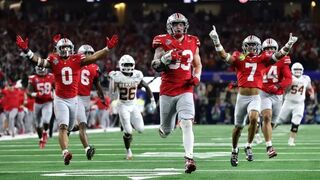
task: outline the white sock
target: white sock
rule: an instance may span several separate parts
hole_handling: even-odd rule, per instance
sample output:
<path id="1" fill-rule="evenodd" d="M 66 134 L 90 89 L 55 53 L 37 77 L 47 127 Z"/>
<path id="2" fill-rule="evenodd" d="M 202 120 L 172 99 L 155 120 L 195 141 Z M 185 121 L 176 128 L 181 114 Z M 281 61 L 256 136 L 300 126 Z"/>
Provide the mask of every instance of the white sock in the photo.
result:
<path id="1" fill-rule="evenodd" d="M 90 146 L 87 146 L 85 149 L 85 153 L 87 153 L 87 152 L 90 148 Z"/>
<path id="2" fill-rule="evenodd" d="M 67 152 L 68 152 L 68 149 L 64 149 L 62 152 L 62 156 L 63 155 Z"/>
<path id="3" fill-rule="evenodd" d="M 183 143 L 185 151 L 185 156 L 191 159 L 193 159 L 193 153 L 194 139 L 194 135 L 192 127 L 192 121 L 190 120 L 181 120 L 180 122 L 180 126 L 182 130 L 183 134 Z"/>
<path id="4" fill-rule="evenodd" d="M 246 147 L 250 147 L 251 148 L 252 147 L 252 143 L 248 143 L 247 141 L 246 146 Z"/>
<path id="5" fill-rule="evenodd" d="M 272 142 L 271 141 L 267 141 L 266 143 L 266 147 L 272 146 Z"/>
<path id="6" fill-rule="evenodd" d="M 232 152 L 238 153 L 238 149 L 239 150 L 237 146 L 236 148 L 232 148 Z"/>

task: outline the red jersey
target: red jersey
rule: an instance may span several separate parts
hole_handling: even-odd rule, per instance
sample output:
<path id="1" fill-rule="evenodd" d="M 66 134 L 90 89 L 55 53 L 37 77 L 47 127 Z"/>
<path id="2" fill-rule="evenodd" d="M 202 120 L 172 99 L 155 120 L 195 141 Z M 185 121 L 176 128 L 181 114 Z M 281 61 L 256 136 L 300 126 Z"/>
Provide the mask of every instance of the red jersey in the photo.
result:
<path id="1" fill-rule="evenodd" d="M 81 64 L 81 60 L 85 59 L 85 55 L 81 54 L 77 54 L 69 56 L 66 60 L 62 59 L 59 55 L 55 54 L 50 54 L 48 58 L 48 60 L 51 66 L 55 79 L 55 91 L 57 96 L 63 98 L 72 98 L 78 95 L 78 87 L 80 75 Z"/>
<path id="2" fill-rule="evenodd" d="M 292 76 L 289 65 L 290 65 L 291 61 L 289 56 L 286 56 L 284 57 L 274 64 L 268 67 L 265 72 L 263 78 L 263 86 L 262 90 L 266 92 L 271 94 L 275 94 L 279 95 L 284 94 L 285 89 L 290 85 L 291 85 L 292 80 Z M 280 86 L 280 88 L 275 93 L 269 91 L 268 87 L 276 84 Z"/>
<path id="3" fill-rule="evenodd" d="M 25 106 L 28 110 L 28 111 L 33 112 L 34 111 L 34 107 L 35 99 L 31 97 L 28 96 L 27 98 L 27 102 Z"/>
<path id="4" fill-rule="evenodd" d="M 83 96 L 90 96 L 90 92 L 92 88 L 94 79 L 99 77 L 99 66 L 95 64 L 89 64 L 91 65 L 84 66 L 81 68 L 80 79 L 79 84 L 78 95 Z"/>
<path id="5" fill-rule="evenodd" d="M 1 92 L 3 95 L 3 109 L 6 111 L 10 111 L 15 108 L 19 108 L 21 104 L 21 91 L 18 89 L 14 88 L 10 89 L 8 88 L 4 88 Z"/>
<path id="6" fill-rule="evenodd" d="M 23 110 L 23 105 L 28 102 L 26 100 L 28 99 L 25 99 L 26 90 L 22 89 L 19 89 L 18 87 L 19 99 L 19 103 L 18 112 L 22 112 Z"/>
<path id="7" fill-rule="evenodd" d="M 270 60 L 273 53 L 270 51 L 265 51 L 260 54 L 261 55 L 251 56 L 247 56 L 243 54 L 238 51 L 235 51 L 232 55 L 235 59 L 235 60 L 232 65 L 233 65 L 236 71 L 237 78 L 238 84 L 239 87 L 252 88 L 257 88 L 261 89 L 262 87 L 263 74 L 268 64 L 270 64 Z"/>
<path id="8" fill-rule="evenodd" d="M 54 84 L 54 75 L 50 73 L 46 74 L 48 75 L 43 76 L 37 75 L 33 75 L 29 76 L 29 83 L 33 88 L 35 93 L 36 92 L 37 94 L 35 101 L 36 103 L 41 104 L 52 101 L 53 99 L 52 95 L 52 91 Z"/>
<path id="9" fill-rule="evenodd" d="M 190 58 L 186 62 L 182 62 L 178 60 L 168 65 L 168 70 L 161 73 L 160 95 L 176 96 L 177 95 L 188 92 L 193 92 L 193 86 L 186 85 L 186 83 L 192 76 L 192 70 L 191 66 L 196 49 L 200 46 L 200 42 L 198 37 L 190 35 L 184 35 L 184 39 L 180 42 L 170 35 L 168 34 L 159 35 L 154 37 L 152 47 L 156 49 L 156 48 L 160 47 L 164 49 L 164 51 L 168 51 L 173 49 L 182 50 L 184 55 L 188 55 L 189 53 Z"/>

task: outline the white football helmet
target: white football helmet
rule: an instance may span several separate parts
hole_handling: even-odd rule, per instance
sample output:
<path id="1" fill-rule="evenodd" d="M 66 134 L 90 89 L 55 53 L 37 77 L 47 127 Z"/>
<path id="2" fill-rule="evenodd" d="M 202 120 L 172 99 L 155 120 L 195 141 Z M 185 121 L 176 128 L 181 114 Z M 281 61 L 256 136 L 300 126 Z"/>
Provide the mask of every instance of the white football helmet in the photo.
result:
<path id="1" fill-rule="evenodd" d="M 257 36 L 253 35 L 250 35 L 244 39 L 242 45 L 243 52 L 246 54 L 253 53 L 255 55 L 256 55 L 260 54 L 261 50 L 261 41 Z"/>
<path id="2" fill-rule="evenodd" d="M 177 23 L 181 22 L 184 23 L 185 27 L 184 29 L 184 33 L 187 33 L 187 28 L 188 30 L 189 25 L 188 21 L 186 17 L 180 13 L 176 13 L 172 14 L 172 15 L 168 17 L 166 24 L 167 33 L 173 36 L 175 35 L 175 32 L 173 30 L 173 23 Z"/>
<path id="3" fill-rule="evenodd" d="M 278 43 L 273 39 L 271 38 L 267 38 L 269 39 L 264 40 L 262 44 L 262 50 L 264 50 L 266 48 L 275 48 L 275 51 L 278 51 Z"/>
<path id="4" fill-rule="evenodd" d="M 48 69 L 46 68 L 41 67 L 37 66 L 36 65 L 35 70 L 37 75 L 43 76 L 47 74 L 48 74 Z"/>
<path id="5" fill-rule="evenodd" d="M 297 62 L 293 64 L 291 68 L 291 71 L 294 76 L 299 77 L 303 74 L 304 69 L 301 63 Z"/>
<path id="6" fill-rule="evenodd" d="M 80 47 L 77 52 L 79 54 L 91 55 L 95 52 L 92 46 L 88 45 L 89 44 L 85 44 L 81 46 Z"/>
<path id="7" fill-rule="evenodd" d="M 132 56 L 125 54 L 127 55 L 124 55 L 120 58 L 119 63 L 119 67 L 121 72 L 128 73 L 133 73 L 135 66 L 135 61 Z"/>
<path id="8" fill-rule="evenodd" d="M 74 46 L 72 42 L 68 39 L 67 38 L 63 38 L 59 40 L 56 45 L 56 50 L 59 55 L 59 56 L 64 57 L 68 57 L 74 53 Z"/>

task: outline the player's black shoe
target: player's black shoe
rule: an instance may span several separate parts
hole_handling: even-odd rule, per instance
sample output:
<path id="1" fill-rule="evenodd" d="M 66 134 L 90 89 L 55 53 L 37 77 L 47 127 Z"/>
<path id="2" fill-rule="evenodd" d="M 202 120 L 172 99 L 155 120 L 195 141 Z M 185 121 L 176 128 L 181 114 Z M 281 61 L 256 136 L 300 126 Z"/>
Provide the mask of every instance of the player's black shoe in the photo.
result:
<path id="1" fill-rule="evenodd" d="M 254 157 L 253 159 L 253 152 L 251 147 L 245 147 L 244 152 L 245 150 L 246 158 L 248 161 L 253 161 Z"/>
<path id="2" fill-rule="evenodd" d="M 92 160 L 93 157 L 95 153 L 95 148 L 94 147 L 90 145 L 89 147 L 91 147 L 87 150 L 86 155 L 88 160 Z"/>

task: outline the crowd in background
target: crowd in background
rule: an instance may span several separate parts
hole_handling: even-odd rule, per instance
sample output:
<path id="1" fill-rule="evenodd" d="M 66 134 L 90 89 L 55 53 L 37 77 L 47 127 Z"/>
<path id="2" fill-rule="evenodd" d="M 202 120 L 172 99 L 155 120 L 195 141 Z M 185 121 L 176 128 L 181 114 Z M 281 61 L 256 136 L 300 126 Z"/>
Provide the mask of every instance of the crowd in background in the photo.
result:
<path id="1" fill-rule="evenodd" d="M 151 11 L 145 12 L 138 9 L 133 9 L 126 15 L 126 19 L 123 24 L 119 23 L 118 19 L 111 7 L 98 7 L 67 9 L 62 9 L 59 5 L 49 8 L 42 6 L 35 7 L 23 5 L 19 11 L 0 10 L 0 86 L 3 87 L 7 79 L 15 80 L 22 79 L 22 85 L 26 86 L 27 76 L 33 73 L 33 67 L 24 59 L 15 44 L 15 34 L 20 34 L 24 37 L 28 37 L 30 41 L 30 49 L 44 57 L 54 50 L 53 36 L 58 33 L 70 39 L 75 44 L 75 51 L 83 44 L 90 44 L 97 50 L 104 48 L 104 38 L 118 32 L 120 39 L 120 44 L 115 48 L 114 53 L 110 53 L 105 60 L 97 62 L 103 73 L 101 77 L 103 87 L 108 87 L 107 73 L 117 68 L 118 59 L 124 54 L 131 54 L 136 59 L 136 69 L 141 70 L 145 76 L 154 76 L 155 74 L 150 65 L 154 53 L 151 46 L 152 40 L 155 35 L 166 33 L 166 20 L 173 12 L 169 7 L 164 11 Z M 241 45 L 244 38 L 252 33 L 263 39 L 271 37 L 278 41 L 280 47 L 288 40 L 289 31 L 300 38 L 290 55 L 293 62 L 300 61 L 307 70 L 320 71 L 320 24 L 312 22 L 309 17 L 302 12 L 297 12 L 291 16 L 284 16 L 277 10 L 272 9 L 254 10 L 242 9 L 236 12 L 221 11 L 220 15 L 214 15 L 208 12 L 202 11 L 191 13 L 190 9 L 184 9 L 180 11 L 188 18 L 190 26 L 188 33 L 198 36 L 201 43 L 200 54 L 203 66 L 203 71 L 232 71 L 230 67 L 220 60 L 213 49 L 213 44 L 208 35 L 214 23 L 219 33 L 221 41 L 227 51 L 241 50 Z M 233 113 L 236 93 L 235 89 L 231 90 L 227 88 L 228 82 L 204 82 L 195 90 L 196 108 L 196 122 L 203 124 L 225 123 L 229 124 L 233 123 Z M 307 99 L 305 123 L 320 123 L 320 106 Z M 158 113 L 152 114 L 145 112 L 147 118 L 146 123 L 159 123 Z M 319 81 L 313 81 L 316 93 L 320 86 Z M 320 97 L 317 92 L 316 103 Z M 269 14 L 277 14 L 276 17 Z M 245 10 L 247 15 L 243 15 Z"/>

